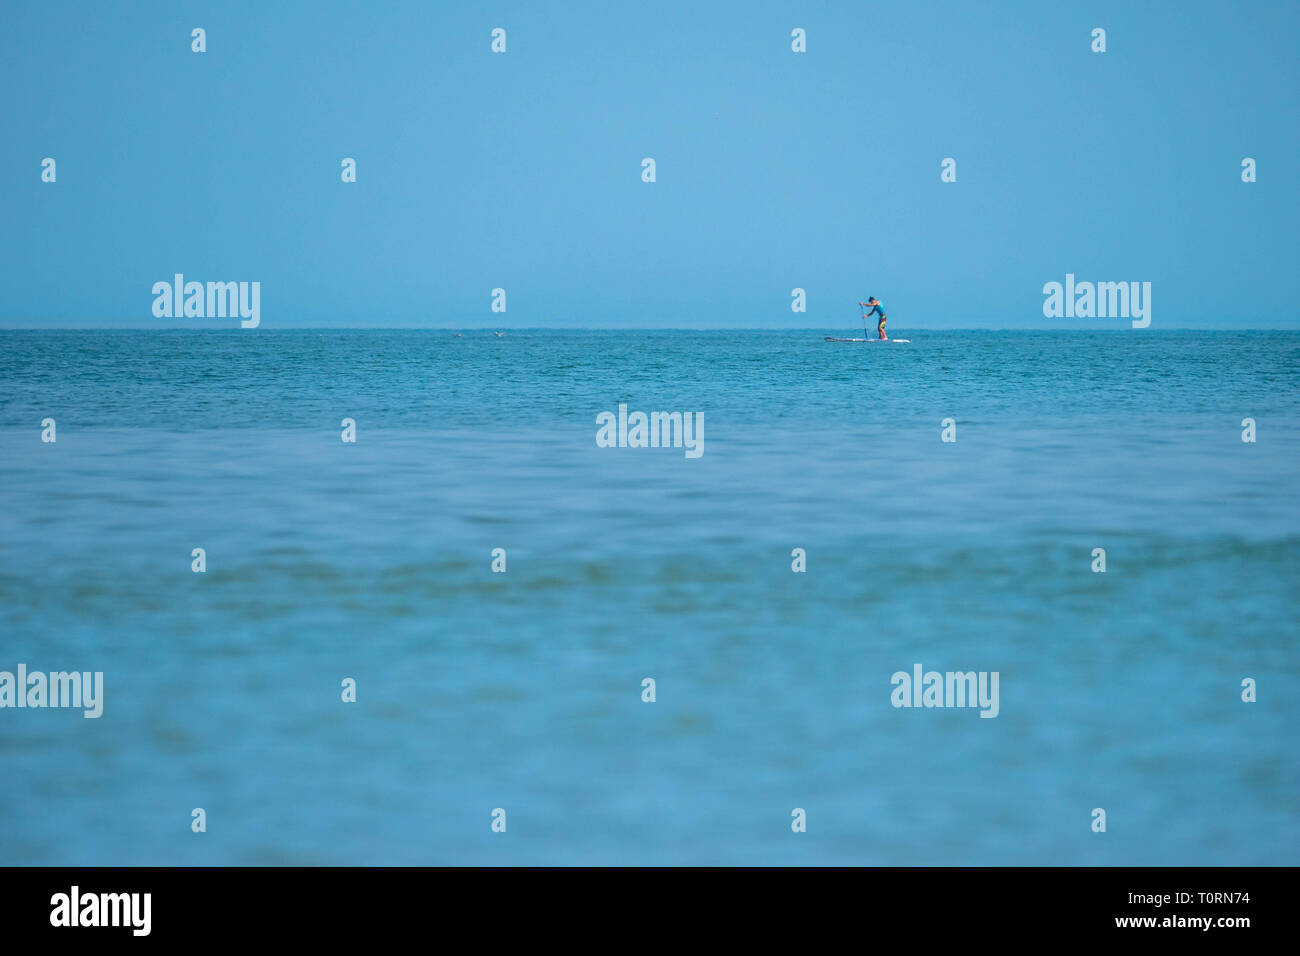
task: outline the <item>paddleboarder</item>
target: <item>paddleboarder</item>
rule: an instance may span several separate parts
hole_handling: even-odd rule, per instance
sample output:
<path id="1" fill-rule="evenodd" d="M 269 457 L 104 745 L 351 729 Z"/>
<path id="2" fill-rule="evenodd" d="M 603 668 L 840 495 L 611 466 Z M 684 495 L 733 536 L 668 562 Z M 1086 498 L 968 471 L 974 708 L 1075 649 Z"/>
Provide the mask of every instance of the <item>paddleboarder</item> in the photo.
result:
<path id="1" fill-rule="evenodd" d="M 884 340 L 888 338 L 885 329 L 886 319 L 886 315 L 879 301 L 874 297 L 869 297 L 866 302 L 860 302 L 859 305 L 868 310 L 863 315 L 864 323 L 867 318 L 873 315 L 878 315 L 878 335 L 879 339 Z"/>

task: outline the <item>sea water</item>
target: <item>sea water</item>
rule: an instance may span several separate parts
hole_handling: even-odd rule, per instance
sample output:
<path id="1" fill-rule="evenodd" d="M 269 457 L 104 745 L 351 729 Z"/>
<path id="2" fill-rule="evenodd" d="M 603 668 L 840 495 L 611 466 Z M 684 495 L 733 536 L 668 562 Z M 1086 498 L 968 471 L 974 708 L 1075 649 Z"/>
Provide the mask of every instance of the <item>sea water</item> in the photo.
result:
<path id="1" fill-rule="evenodd" d="M 910 345 L 825 344 L 826 330 L 767 332 L 353 331 L 0 332 L 0 670 L 103 672 L 101 717 L 58 709 L 0 709 L 0 864 L 1294 864 L 1300 845 L 1300 657 L 1295 626 L 1300 603 L 1300 333 L 1018 333 L 906 331 Z M 597 415 L 627 407 L 701 415 L 704 452 L 597 445 Z M 923 669 L 1000 675 L 997 717 L 969 708 L 894 707 L 890 675 Z M 56 442 L 41 441 L 44 419 L 56 420 Z M 807 832 L 792 832 L 794 809 L 806 811 Z M 356 681 L 356 703 L 342 701 L 344 679 Z"/>

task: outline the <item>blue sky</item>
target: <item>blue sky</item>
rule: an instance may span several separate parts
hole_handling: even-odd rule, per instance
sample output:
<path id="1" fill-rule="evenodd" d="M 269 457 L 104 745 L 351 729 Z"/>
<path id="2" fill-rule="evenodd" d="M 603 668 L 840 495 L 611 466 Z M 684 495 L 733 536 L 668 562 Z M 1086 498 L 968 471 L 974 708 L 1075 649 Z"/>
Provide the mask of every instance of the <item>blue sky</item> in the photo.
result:
<path id="1" fill-rule="evenodd" d="M 1300 3 L 886 3 L 278 2 L 9 4 L 0 36 L 0 92 L 6 133 L 0 141 L 0 326 L 234 327 L 229 321 L 153 318 L 151 285 L 181 271 L 188 279 L 261 281 L 263 329 L 299 326 L 557 327 L 860 327 L 856 302 L 871 293 L 885 301 L 892 328 L 1128 328 L 1125 319 L 1045 319 L 1042 285 L 1055 279 L 1152 282 L 1152 327 L 1296 327 Z M 490 53 L 491 29 L 506 28 L 508 53 Z M 490 312 L 492 288 L 506 288 L 508 314 Z M 190 52 L 190 29 L 207 29 L 207 53 Z M 357 159 L 358 182 L 340 182 L 341 158 Z M 790 312 L 792 288 L 807 289 L 808 313 Z M 1242 157 L 1258 161 L 1258 182 L 1241 182 Z M 1092 28 L 1107 29 L 1107 53 L 1090 51 Z M 944 157 L 957 159 L 957 183 L 939 181 Z M 806 29 L 808 53 L 790 51 L 792 28 Z M 40 182 L 43 157 L 57 160 L 57 183 Z M 658 182 L 641 182 L 641 158 L 655 158 Z"/>

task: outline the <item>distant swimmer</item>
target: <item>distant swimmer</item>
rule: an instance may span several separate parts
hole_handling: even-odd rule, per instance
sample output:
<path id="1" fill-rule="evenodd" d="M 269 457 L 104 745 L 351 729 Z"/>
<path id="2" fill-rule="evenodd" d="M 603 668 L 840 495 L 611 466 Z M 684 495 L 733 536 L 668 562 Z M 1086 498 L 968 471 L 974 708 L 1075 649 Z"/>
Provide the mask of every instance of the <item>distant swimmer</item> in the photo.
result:
<path id="1" fill-rule="evenodd" d="M 858 303 L 862 307 L 869 310 L 863 314 L 864 323 L 867 318 L 874 314 L 878 315 L 878 335 L 879 339 L 884 340 L 888 338 L 885 330 L 886 320 L 886 315 L 879 301 L 874 297 L 869 297 L 867 301 Z"/>

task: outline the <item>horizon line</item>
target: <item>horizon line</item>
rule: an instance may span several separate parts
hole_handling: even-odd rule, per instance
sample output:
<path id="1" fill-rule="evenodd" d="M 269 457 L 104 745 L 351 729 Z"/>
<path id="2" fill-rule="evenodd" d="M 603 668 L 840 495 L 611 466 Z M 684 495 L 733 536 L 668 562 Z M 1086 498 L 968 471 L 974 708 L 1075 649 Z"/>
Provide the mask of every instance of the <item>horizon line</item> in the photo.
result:
<path id="1" fill-rule="evenodd" d="M 403 325 L 385 326 L 327 325 L 260 326 L 255 329 L 232 327 L 87 325 L 48 326 L 41 325 L 0 325 L 0 332 L 51 332 L 58 331 L 222 333 L 268 332 L 385 331 L 469 332 L 735 332 L 797 332 L 820 333 L 835 331 L 837 326 L 631 326 L 621 327 L 599 326 L 432 326 Z M 1091 328 L 1038 326 L 1016 327 L 964 326 L 941 328 L 914 326 L 892 330 L 897 335 L 919 332 L 940 334 L 970 332 L 1043 332 L 1081 334 L 1112 333 L 1191 332 L 1229 334 L 1248 332 L 1300 331 L 1298 326 L 1255 326 L 1234 328 L 1189 326 L 1176 326 L 1160 328 Z"/>

